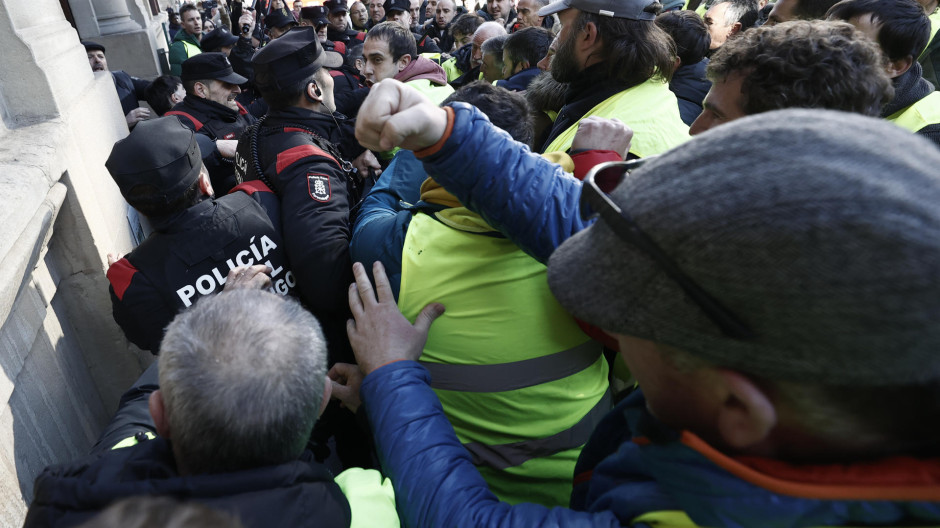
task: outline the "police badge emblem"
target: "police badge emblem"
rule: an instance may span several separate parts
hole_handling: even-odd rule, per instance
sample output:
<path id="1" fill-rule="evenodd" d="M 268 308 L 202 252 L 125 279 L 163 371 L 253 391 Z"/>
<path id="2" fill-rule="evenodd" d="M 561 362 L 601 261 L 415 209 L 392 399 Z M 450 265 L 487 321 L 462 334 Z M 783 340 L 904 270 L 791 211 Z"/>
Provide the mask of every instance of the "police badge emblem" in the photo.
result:
<path id="1" fill-rule="evenodd" d="M 331 189 L 329 177 L 325 174 L 313 173 L 308 173 L 307 176 L 308 188 L 308 192 L 312 199 L 319 202 L 328 202 L 331 197 Z"/>

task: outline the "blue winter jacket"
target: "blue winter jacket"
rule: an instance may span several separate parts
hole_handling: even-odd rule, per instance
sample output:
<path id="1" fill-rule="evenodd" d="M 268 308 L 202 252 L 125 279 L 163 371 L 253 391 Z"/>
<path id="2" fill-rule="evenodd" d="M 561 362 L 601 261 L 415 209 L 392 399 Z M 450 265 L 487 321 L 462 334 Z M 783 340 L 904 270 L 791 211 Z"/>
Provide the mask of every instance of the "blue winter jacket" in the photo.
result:
<path id="1" fill-rule="evenodd" d="M 850 485 L 826 484 L 803 480 L 817 473 L 800 471 L 799 467 L 764 460 L 765 466 L 747 464 L 721 454 L 690 433 L 672 430 L 659 423 L 645 410 L 645 400 L 639 390 L 624 400 L 604 419 L 585 446 L 575 470 L 575 486 L 570 509 L 529 504 L 510 505 L 498 501 L 488 488 L 454 433 L 431 387 L 429 373 L 415 361 L 399 361 L 384 366 L 365 376 L 360 393 L 373 431 L 383 469 L 394 484 L 399 513 L 403 526 L 438 527 L 580 527 L 651 526 L 636 517 L 650 512 L 683 511 L 699 526 L 789 528 L 823 526 L 940 526 L 940 485 L 918 475 L 938 472 L 938 460 L 927 460 L 906 475 L 915 482 L 886 483 L 885 478 L 870 487 L 856 482 L 860 475 L 891 471 L 893 458 L 866 468 L 865 464 L 828 467 Z M 760 471 L 780 464 L 786 469 L 775 474 Z M 879 495 L 911 494 L 911 498 L 881 499 Z M 863 497 L 856 499 L 826 497 L 847 494 Z"/>
<path id="2" fill-rule="evenodd" d="M 422 163 L 409 150 L 399 150 L 363 202 L 356 219 L 350 244 L 350 256 L 354 262 L 362 262 L 371 274 L 371 263 L 378 261 L 383 263 L 396 299 L 400 290 L 402 249 L 410 222 L 415 212 L 426 207 L 441 209 L 420 201 L 420 187 L 427 177 Z"/>

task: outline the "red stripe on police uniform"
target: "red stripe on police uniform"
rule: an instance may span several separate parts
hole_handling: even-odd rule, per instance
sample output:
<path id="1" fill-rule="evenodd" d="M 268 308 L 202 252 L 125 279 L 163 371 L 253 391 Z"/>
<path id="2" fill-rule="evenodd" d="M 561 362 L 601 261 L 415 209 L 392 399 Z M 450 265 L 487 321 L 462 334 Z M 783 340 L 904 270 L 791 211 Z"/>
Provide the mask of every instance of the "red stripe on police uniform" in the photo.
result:
<path id="1" fill-rule="evenodd" d="M 317 156 L 328 158 L 339 166 L 339 162 L 329 154 L 321 149 L 313 145 L 299 145 L 291 148 L 278 154 L 276 164 L 276 173 L 279 174 L 290 165 L 306 157 Z"/>
<path id="2" fill-rule="evenodd" d="M 240 184 L 231 189 L 228 194 L 231 194 L 235 192 L 244 192 L 250 196 L 256 192 L 263 192 L 274 193 L 265 183 L 260 180 L 252 180 Z"/>
<path id="3" fill-rule="evenodd" d="M 172 110 L 165 113 L 164 115 L 170 115 L 181 116 L 185 117 L 191 121 L 194 125 L 197 132 L 204 126 L 203 123 L 198 120 L 193 116 L 185 112 L 174 110 Z"/>
<path id="4" fill-rule="evenodd" d="M 109 280 L 114 291 L 119 300 L 123 300 L 124 293 L 130 285 L 133 275 L 139 271 L 125 258 L 114 263 L 108 270 L 106 275 Z"/>
<path id="5" fill-rule="evenodd" d="M 339 77 L 344 76 L 343 72 L 335 70 L 330 70 L 329 72 L 332 77 Z"/>

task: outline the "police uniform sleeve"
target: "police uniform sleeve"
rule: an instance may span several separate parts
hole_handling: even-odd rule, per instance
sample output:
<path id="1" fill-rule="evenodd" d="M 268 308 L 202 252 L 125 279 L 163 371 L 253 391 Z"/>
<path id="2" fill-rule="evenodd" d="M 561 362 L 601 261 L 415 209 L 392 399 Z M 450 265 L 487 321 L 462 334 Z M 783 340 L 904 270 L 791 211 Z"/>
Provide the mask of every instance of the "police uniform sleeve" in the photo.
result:
<path id="1" fill-rule="evenodd" d="M 113 317 L 124 333 L 127 339 L 142 349 L 149 350 L 154 354 L 158 353 L 164 330 L 176 313 L 175 307 L 166 305 L 163 297 L 150 281 L 125 258 L 117 262 L 108 269 L 107 276 L 109 280 Z"/>
<path id="2" fill-rule="evenodd" d="M 262 207 L 277 233 L 282 233 L 281 224 L 280 202 L 277 197 L 273 192 L 265 183 L 260 180 L 252 180 L 240 184 L 231 189 L 228 194 L 239 192 L 245 193 Z"/>
<path id="3" fill-rule="evenodd" d="M 349 246 L 351 231 L 349 223 L 349 201 L 346 176 L 339 164 L 332 156 L 312 145 L 299 145 L 278 154 L 276 170 L 283 187 L 279 190 L 282 210 L 282 229 L 290 265 L 297 278 L 302 297 L 307 305 L 315 315 L 328 315 L 345 314 L 348 310 L 346 289 L 352 280 Z"/>

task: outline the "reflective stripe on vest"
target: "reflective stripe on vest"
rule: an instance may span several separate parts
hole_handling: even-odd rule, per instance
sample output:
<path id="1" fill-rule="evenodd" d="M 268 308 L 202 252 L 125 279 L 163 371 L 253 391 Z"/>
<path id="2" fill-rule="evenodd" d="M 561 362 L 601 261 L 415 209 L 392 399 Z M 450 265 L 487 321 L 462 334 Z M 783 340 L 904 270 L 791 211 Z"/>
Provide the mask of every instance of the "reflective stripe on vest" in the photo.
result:
<path id="1" fill-rule="evenodd" d="M 638 85 L 618 93 L 603 101 L 586 113 L 583 117 L 594 116 L 619 119 L 633 129 L 634 135 L 629 152 L 641 158 L 661 153 L 684 142 L 689 139 L 689 127 L 682 122 L 679 112 L 677 99 L 665 82 L 651 79 Z M 579 123 L 575 123 L 554 139 L 545 152 L 564 152 L 568 150 L 577 131 Z"/>
<path id="2" fill-rule="evenodd" d="M 599 345 L 590 341 L 555 300 L 547 286 L 545 266 L 524 253 L 507 239 L 462 230 L 462 225 L 485 226 L 481 219 L 462 208 L 447 209 L 447 225 L 424 213 L 415 214 L 408 228 L 402 253 L 402 269 L 399 308 L 412 321 L 426 304 L 437 300 L 449 308 L 432 326 L 421 360 L 431 369 L 432 385 L 461 442 L 472 451 L 481 473 L 499 497 L 510 502 L 533 501 L 551 505 L 566 505 L 570 497 L 574 466 L 582 444 L 610 406 L 606 401 L 608 367 Z M 577 362 L 566 368 L 561 361 Z M 499 370 L 512 370 L 505 377 Z"/>
<path id="3" fill-rule="evenodd" d="M 475 465 L 484 465 L 498 469 L 521 465 L 531 459 L 547 456 L 567 450 L 582 447 L 599 421 L 611 410 L 611 399 L 609 391 L 580 421 L 568 429 L 544 438 L 498 445 L 488 445 L 475 442 L 463 444 L 470 453 Z"/>
<path id="4" fill-rule="evenodd" d="M 916 132 L 929 125 L 940 123 L 940 92 L 934 91 L 926 97 L 886 118 L 887 120 L 912 132 Z"/>
<path id="5" fill-rule="evenodd" d="M 142 431 L 136 435 L 131 437 L 126 438 L 115 445 L 110 449 L 114 450 L 122 448 L 131 447 L 137 445 L 141 440 L 137 437 L 142 435 L 146 440 L 152 440 L 156 438 L 156 435 L 148 431 L 144 432 Z"/>
<path id="6" fill-rule="evenodd" d="M 182 42 L 188 58 L 192 57 L 201 53 L 202 53 L 200 47 L 184 40 L 179 41 Z"/>
<path id="7" fill-rule="evenodd" d="M 501 392 L 515 390 L 560 379 L 576 373 L 592 365 L 598 358 L 598 351 L 596 343 L 589 341 L 573 348 L 556 353 L 515 362 L 484 365 L 462 365 L 420 362 L 431 374 L 432 381 L 431 386 L 436 389 L 469 392 Z"/>

